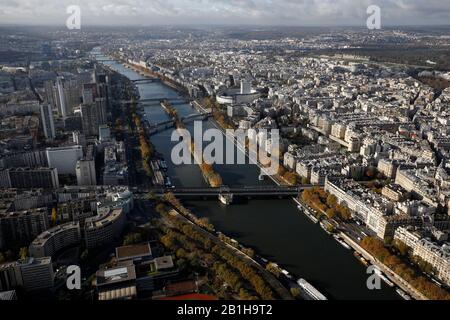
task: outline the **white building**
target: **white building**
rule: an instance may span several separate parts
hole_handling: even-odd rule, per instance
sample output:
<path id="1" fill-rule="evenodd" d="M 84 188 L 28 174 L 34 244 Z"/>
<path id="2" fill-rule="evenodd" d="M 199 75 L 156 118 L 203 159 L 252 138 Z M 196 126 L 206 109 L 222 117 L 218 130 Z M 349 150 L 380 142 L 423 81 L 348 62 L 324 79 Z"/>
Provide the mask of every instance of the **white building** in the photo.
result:
<path id="1" fill-rule="evenodd" d="M 49 167 L 57 168 L 59 174 L 69 174 L 76 175 L 76 169 L 77 161 L 83 157 L 83 151 L 81 146 L 77 145 L 73 146 L 50 148 L 46 148 L 46 153 Z"/>
<path id="2" fill-rule="evenodd" d="M 76 169 L 77 183 L 80 186 L 97 185 L 96 177 L 95 162 L 93 159 L 82 159 L 77 161 L 76 165 Z"/>
<path id="3" fill-rule="evenodd" d="M 43 103 L 45 104 L 40 104 L 40 112 L 44 134 L 47 139 L 52 140 L 56 137 L 55 127 L 54 122 L 52 107 L 49 103 Z"/>
<path id="4" fill-rule="evenodd" d="M 99 139 L 100 143 L 107 142 L 111 140 L 111 136 L 110 129 L 107 125 L 101 125 L 99 128 Z"/>
<path id="5" fill-rule="evenodd" d="M 62 77 L 58 77 L 56 81 L 57 92 L 58 102 L 57 100 L 59 114 L 64 118 L 68 117 L 69 112 L 68 108 L 67 103 L 66 93 L 64 89 L 64 78 Z"/>
<path id="6" fill-rule="evenodd" d="M 450 285 L 450 246 L 448 245 L 439 246 L 426 238 L 423 238 L 421 234 L 412 227 L 398 227 L 395 233 L 394 240 L 400 241 L 410 248 L 413 256 L 417 256 L 432 266 L 435 270 L 436 276 L 448 285 Z"/>
<path id="7" fill-rule="evenodd" d="M 70 246 L 79 244 L 81 238 L 79 222 L 68 222 L 70 223 L 63 224 L 47 230 L 42 233 L 33 241 L 29 247 L 29 254 L 33 257 L 37 258 L 46 257 L 50 257 L 61 250 Z"/>

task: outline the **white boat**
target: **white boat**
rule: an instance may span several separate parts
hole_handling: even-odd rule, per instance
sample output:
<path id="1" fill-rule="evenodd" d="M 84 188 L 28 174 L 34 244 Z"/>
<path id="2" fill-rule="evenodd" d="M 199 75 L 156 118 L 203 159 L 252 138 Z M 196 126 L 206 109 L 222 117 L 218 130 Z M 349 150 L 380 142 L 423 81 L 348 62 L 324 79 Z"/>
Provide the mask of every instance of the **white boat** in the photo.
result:
<path id="1" fill-rule="evenodd" d="M 300 287 L 305 292 L 307 296 L 313 300 L 328 300 L 323 294 L 303 278 L 300 278 L 297 282 L 297 283 Z"/>
<path id="2" fill-rule="evenodd" d="M 383 273 L 378 267 L 374 266 L 375 270 L 375 271 L 377 274 L 388 286 L 393 287 L 394 287 L 394 283 L 391 282 Z"/>
<path id="3" fill-rule="evenodd" d="M 380 277 L 389 287 L 393 287 L 395 286 L 393 282 L 392 282 L 384 275 L 380 275 Z"/>
<path id="4" fill-rule="evenodd" d="M 311 214 L 305 209 L 300 205 L 298 205 L 297 208 L 301 211 L 313 222 L 317 224 L 319 221 L 316 217 Z"/>
<path id="5" fill-rule="evenodd" d="M 287 270 L 281 269 L 281 273 L 285 275 L 287 277 L 291 279 L 292 279 L 292 277 Z"/>
<path id="6" fill-rule="evenodd" d="M 401 296 L 404 300 L 411 300 L 411 297 L 402 290 L 399 288 L 396 289 L 397 294 Z"/>
<path id="7" fill-rule="evenodd" d="M 349 250 L 351 250 L 351 247 L 340 238 L 336 235 L 333 236 L 338 243 L 345 248 Z"/>

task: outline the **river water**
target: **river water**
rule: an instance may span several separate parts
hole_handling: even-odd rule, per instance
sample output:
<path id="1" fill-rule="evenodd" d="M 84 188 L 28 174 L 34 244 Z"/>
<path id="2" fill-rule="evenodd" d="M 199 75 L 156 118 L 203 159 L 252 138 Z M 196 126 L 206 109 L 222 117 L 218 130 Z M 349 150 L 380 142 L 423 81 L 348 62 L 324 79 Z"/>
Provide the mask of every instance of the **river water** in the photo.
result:
<path id="1" fill-rule="evenodd" d="M 399 299 L 394 290 L 383 283 L 381 290 L 368 290 L 366 284 L 367 278 L 366 269 L 353 255 L 351 251 L 343 247 L 317 225 L 312 223 L 297 207 L 294 201 L 287 199 L 270 199 L 266 200 L 250 200 L 228 206 L 222 205 L 218 200 L 202 201 L 190 201 L 185 203 L 197 216 L 209 218 L 216 228 L 238 241 L 245 246 L 253 248 L 259 255 L 277 263 L 296 277 L 303 277 L 316 287 L 330 299 Z M 172 129 L 152 135 L 151 140 L 157 150 L 164 156 L 169 168 L 168 173 L 174 185 L 186 187 L 196 187 L 207 186 L 197 165 L 174 165 L 171 160 L 172 147 L 177 143 L 171 141 Z M 224 184 L 232 186 L 268 184 L 272 181 L 259 181 L 259 168 L 255 165 L 216 165 L 215 169 L 222 177 Z M 142 83 L 137 85 L 142 99 L 160 98 L 175 99 L 180 98 L 177 92 L 161 83 Z M 160 106 L 145 107 L 146 118 L 149 122 L 156 123 L 169 118 Z M 143 79 L 141 75 L 116 62 L 106 61 L 105 64 L 132 80 Z M 197 112 L 188 104 L 174 105 L 180 116 L 186 116 Z M 215 127 L 211 121 L 207 121 L 202 123 L 204 129 Z M 193 133 L 193 123 L 186 127 Z"/>

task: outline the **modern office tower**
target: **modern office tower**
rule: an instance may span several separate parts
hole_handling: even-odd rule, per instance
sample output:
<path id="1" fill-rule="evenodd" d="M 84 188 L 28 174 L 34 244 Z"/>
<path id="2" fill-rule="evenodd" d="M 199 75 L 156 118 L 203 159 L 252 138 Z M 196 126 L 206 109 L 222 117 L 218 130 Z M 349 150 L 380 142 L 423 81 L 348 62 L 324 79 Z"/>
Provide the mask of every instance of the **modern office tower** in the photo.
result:
<path id="1" fill-rule="evenodd" d="M 94 101 L 94 95 L 92 90 L 87 88 L 83 88 L 82 93 L 82 100 L 83 104 L 92 104 Z"/>
<path id="2" fill-rule="evenodd" d="M 54 286 L 54 274 L 51 257 L 44 257 L 42 258 L 29 258 L 25 261 L 20 261 L 16 268 L 19 272 L 16 274 L 20 274 L 20 280 L 17 282 L 28 292 L 32 291 L 47 290 Z"/>
<path id="3" fill-rule="evenodd" d="M 93 145 L 89 145 L 87 149 L 85 158 L 79 160 L 77 163 L 76 169 L 77 183 L 79 186 L 83 186 L 96 185 L 97 183 L 96 177 L 95 162 L 94 154 Z"/>
<path id="4" fill-rule="evenodd" d="M 0 173 L 0 187 L 9 188 L 17 188 L 21 189 L 40 188 L 50 189 L 59 188 L 58 172 L 56 168 L 9 168 L 11 169 L 1 170 Z"/>
<path id="5" fill-rule="evenodd" d="M 36 209 L 32 209 L 21 211 L 2 213 L 0 215 L 0 235 L 1 239 L 0 241 L 3 245 L 3 247 L 12 243 L 27 244 L 29 243 L 40 234 L 49 228 L 49 225 L 47 208 L 38 208 Z"/>
<path id="6" fill-rule="evenodd" d="M 37 167 L 48 167 L 47 159 L 46 155 L 45 150 L 37 150 L 35 151 L 31 151 L 14 153 L 0 156 L 0 168 L 5 169 L 9 168 L 24 167 L 28 167 L 32 168 Z"/>
<path id="7" fill-rule="evenodd" d="M 50 103 L 42 103 L 44 104 L 40 104 L 40 111 L 42 123 L 42 125 L 45 137 L 49 140 L 53 140 L 56 136 L 54 121 L 52 107 Z"/>
<path id="8" fill-rule="evenodd" d="M 110 128 L 106 125 L 101 125 L 99 128 L 99 139 L 100 143 L 105 142 L 107 142 L 111 140 Z"/>
<path id="9" fill-rule="evenodd" d="M 47 148 L 46 151 L 49 167 L 58 169 L 58 174 L 69 174 L 76 175 L 76 167 L 77 161 L 83 158 L 83 151 L 81 145 L 76 145 L 74 146 L 70 146 L 51 148 Z"/>
<path id="10" fill-rule="evenodd" d="M 71 246 L 79 244 L 81 239 L 80 227 L 79 222 L 68 222 L 70 223 L 63 224 L 47 230 L 42 233 L 37 237 L 33 241 L 29 247 L 29 255 L 35 258 L 50 257 L 62 250 Z"/>
<path id="11" fill-rule="evenodd" d="M 98 135 L 98 129 L 100 124 L 99 121 L 97 107 L 97 103 L 93 103 L 95 104 L 82 104 L 81 107 L 81 113 L 83 133 L 87 136 L 94 136 Z"/>
<path id="12" fill-rule="evenodd" d="M 93 103 L 98 96 L 97 89 L 97 84 L 95 83 L 86 83 L 83 85 L 82 94 L 82 101 L 84 104 L 88 104 Z"/>
<path id="13" fill-rule="evenodd" d="M 107 123 L 107 98 L 103 97 L 101 98 L 97 98 L 95 101 L 97 110 L 97 116 L 99 125 L 103 125 Z"/>
<path id="14" fill-rule="evenodd" d="M 66 92 L 67 103 L 68 109 L 70 114 L 73 114 L 74 109 L 78 107 L 80 105 L 81 101 L 81 87 L 79 82 L 77 79 L 73 79 L 66 82 L 65 90 Z"/>
<path id="15" fill-rule="evenodd" d="M 17 287 L 18 287 L 17 278 L 18 278 L 16 273 L 17 273 L 16 267 L 18 263 L 16 262 L 10 262 L 8 263 L 0 264 L 0 292 L 4 291 L 13 290 Z"/>
<path id="16" fill-rule="evenodd" d="M 77 145 L 79 145 L 83 147 L 83 149 L 85 149 L 87 144 L 85 135 L 79 131 L 73 131 L 72 134 L 72 138 L 73 142 Z"/>
<path id="17" fill-rule="evenodd" d="M 52 109 L 55 109 L 57 105 L 56 100 L 56 93 L 54 84 L 52 80 L 48 80 L 44 82 L 45 97 L 44 101 L 45 99 L 52 107 Z"/>
<path id="18" fill-rule="evenodd" d="M 96 180 L 95 161 L 92 159 L 88 160 L 86 159 L 82 159 L 77 161 L 76 172 L 77 180 L 77 184 L 80 186 L 97 185 Z"/>
<path id="19" fill-rule="evenodd" d="M 81 91 L 79 82 L 76 80 L 65 80 L 64 77 L 58 77 L 56 82 L 57 92 L 57 101 L 58 113 L 61 117 L 65 118 L 72 114 L 74 109 L 80 104 L 81 98 Z"/>
<path id="20" fill-rule="evenodd" d="M 66 93 L 64 86 L 65 81 L 63 77 L 57 77 L 56 83 L 57 93 L 57 101 L 58 113 L 61 117 L 66 118 L 69 114 L 67 102 Z"/>

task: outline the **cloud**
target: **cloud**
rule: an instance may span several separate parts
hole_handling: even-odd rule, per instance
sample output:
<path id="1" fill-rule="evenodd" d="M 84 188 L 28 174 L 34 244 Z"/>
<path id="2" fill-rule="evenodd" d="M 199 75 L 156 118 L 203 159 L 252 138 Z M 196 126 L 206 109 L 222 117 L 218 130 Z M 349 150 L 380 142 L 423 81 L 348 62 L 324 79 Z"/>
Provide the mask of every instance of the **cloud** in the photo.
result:
<path id="1" fill-rule="evenodd" d="M 434 0 L 258 0 L 95 0 L 2 0 L 0 11 L 0 21 L 7 23 L 63 24 L 67 17 L 66 10 L 67 5 L 80 5 L 82 12 L 82 22 L 89 24 L 223 24 L 278 24 L 301 25 L 365 25 L 367 6 L 374 4 L 380 6 L 381 10 L 383 23 L 391 25 L 412 24 L 448 24 L 450 13 L 450 1 Z"/>

